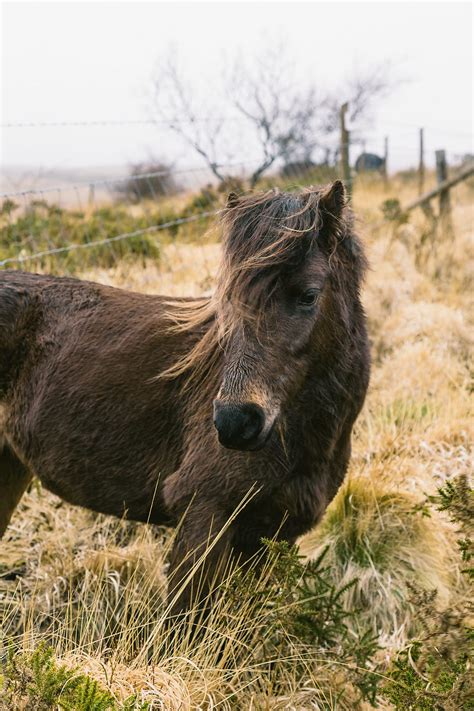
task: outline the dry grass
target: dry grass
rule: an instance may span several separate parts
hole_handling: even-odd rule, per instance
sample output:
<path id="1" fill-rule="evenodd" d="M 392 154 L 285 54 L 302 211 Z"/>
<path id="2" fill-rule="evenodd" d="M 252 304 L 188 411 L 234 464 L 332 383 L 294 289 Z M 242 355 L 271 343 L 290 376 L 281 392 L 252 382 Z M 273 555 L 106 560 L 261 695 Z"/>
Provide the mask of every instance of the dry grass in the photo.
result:
<path id="1" fill-rule="evenodd" d="M 320 527 L 303 538 L 300 544 L 301 551 L 311 559 L 317 558 L 325 548 L 329 547 L 327 561 L 332 567 L 336 581 L 344 586 L 356 577 L 358 585 L 348 589 L 344 596 L 347 609 L 359 609 L 358 621 L 365 619 L 385 647 L 402 646 L 416 630 L 416 611 L 410 603 L 410 584 L 415 584 L 427 589 L 438 589 L 438 603 L 444 606 L 450 602 L 451 590 L 458 580 L 458 572 L 452 563 L 450 554 L 453 544 L 452 537 L 440 520 L 424 517 L 415 511 L 421 499 L 379 478 L 366 475 L 350 476 L 327 513 Z"/>
<path id="2" fill-rule="evenodd" d="M 409 603 L 409 585 L 438 589 L 440 605 L 461 593 L 453 532 L 443 516 L 425 518 L 415 510 L 421 499 L 451 475 L 469 471 L 471 460 L 470 430 L 472 422 L 469 352 L 472 345 L 472 315 L 467 270 L 472 261 L 472 186 L 463 185 L 453 191 L 455 237 L 438 235 L 435 252 L 417 247 L 426 227 L 421 214 L 413 214 L 409 223 L 400 227 L 381 223 L 380 204 L 389 197 L 400 197 L 402 204 L 413 197 L 413 185 L 394 181 L 388 188 L 370 181 L 357 187 L 354 200 L 372 265 L 364 296 L 370 327 L 374 358 L 373 376 L 367 403 L 355 429 L 353 459 L 348 480 L 330 507 L 320 527 L 301 540 L 301 551 L 312 559 L 326 546 L 336 582 L 345 582 L 357 575 L 360 585 L 345 592 L 345 605 L 360 608 L 387 651 L 401 645 L 416 629 L 416 612 Z M 308 661 L 303 683 L 295 676 L 293 659 L 277 661 L 285 686 L 274 690 L 268 669 L 256 667 L 250 651 L 258 629 L 258 610 L 241 608 L 237 620 L 232 607 L 225 609 L 226 628 L 215 617 L 198 646 L 184 638 L 167 648 L 156 613 L 165 589 L 164 561 L 169 541 L 165 534 L 149 527 L 117 521 L 68 506 L 36 486 L 21 504 L 1 545 L 0 572 L 11 574 L 0 581 L 0 632 L 25 650 L 44 638 L 54 645 L 58 657 L 97 678 L 120 700 L 134 693 L 157 709 L 286 709 L 353 708 L 352 703 L 337 704 L 337 689 L 345 680 L 317 658 Z M 166 245 L 160 268 L 149 262 L 141 268 L 118 265 L 114 270 L 90 272 L 82 276 L 142 291 L 192 295 L 211 289 L 219 255 L 219 247 L 211 242 L 201 247 L 191 243 Z"/>

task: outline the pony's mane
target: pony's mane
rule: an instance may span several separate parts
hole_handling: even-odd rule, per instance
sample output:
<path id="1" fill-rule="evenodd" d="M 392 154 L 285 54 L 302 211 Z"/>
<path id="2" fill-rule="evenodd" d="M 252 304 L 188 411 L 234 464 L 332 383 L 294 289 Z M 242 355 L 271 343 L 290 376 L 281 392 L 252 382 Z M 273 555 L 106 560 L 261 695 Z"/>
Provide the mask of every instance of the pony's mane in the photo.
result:
<path id="1" fill-rule="evenodd" d="M 242 196 L 229 196 L 228 207 L 220 213 L 223 233 L 223 253 L 215 292 L 212 297 L 191 301 L 170 301 L 168 314 L 173 332 L 203 331 L 192 349 L 172 366 L 162 373 L 160 377 L 174 377 L 186 374 L 194 376 L 208 371 L 219 357 L 219 353 L 239 316 L 257 317 L 265 303 L 272 296 L 282 272 L 300 263 L 315 243 L 314 237 L 323 231 L 322 201 L 329 194 L 330 188 L 310 188 L 291 193 L 274 190 Z M 351 231 L 350 211 L 344 209 L 339 216 L 329 212 L 325 210 L 330 219 L 330 231 L 335 243 Z M 232 302 L 234 321 L 223 326 L 218 317 L 219 307 L 223 302 Z"/>

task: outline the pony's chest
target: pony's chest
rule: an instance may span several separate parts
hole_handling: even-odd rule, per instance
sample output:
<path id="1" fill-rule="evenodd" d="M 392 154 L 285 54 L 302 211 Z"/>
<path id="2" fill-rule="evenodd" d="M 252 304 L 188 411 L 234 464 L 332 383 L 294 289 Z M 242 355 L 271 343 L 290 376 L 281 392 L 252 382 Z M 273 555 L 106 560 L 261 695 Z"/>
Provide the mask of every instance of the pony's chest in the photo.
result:
<path id="1" fill-rule="evenodd" d="M 306 472 L 296 475 L 284 483 L 276 495 L 279 507 L 290 517 L 301 522 L 303 528 L 306 529 L 317 523 L 326 509 L 328 500 L 327 493 L 326 478 L 322 473 L 318 476 L 318 472 Z"/>

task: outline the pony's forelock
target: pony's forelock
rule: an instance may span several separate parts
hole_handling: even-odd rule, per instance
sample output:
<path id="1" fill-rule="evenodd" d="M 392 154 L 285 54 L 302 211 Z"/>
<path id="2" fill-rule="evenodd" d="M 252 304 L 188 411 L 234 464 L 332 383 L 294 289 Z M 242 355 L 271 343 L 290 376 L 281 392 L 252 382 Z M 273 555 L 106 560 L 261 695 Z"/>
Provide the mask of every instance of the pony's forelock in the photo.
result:
<path id="1" fill-rule="evenodd" d="M 333 240 L 328 256 L 331 260 L 339 241 L 351 236 L 351 216 L 348 210 L 328 212 L 325 201 L 332 188 L 309 188 L 293 193 L 287 193 L 274 190 L 234 198 L 221 215 L 223 252 L 214 296 L 193 301 L 177 300 L 168 302 L 169 309 L 170 329 L 179 332 L 196 331 L 199 339 L 187 354 L 158 377 L 194 376 L 205 373 L 216 361 L 228 338 L 243 319 L 253 319 L 257 322 L 277 285 L 278 279 L 282 272 L 300 263 L 323 235 L 325 222 L 330 223 L 329 231 Z M 364 271 L 364 258 L 362 250 L 359 273 Z M 231 309 L 224 309 L 226 304 L 231 304 Z"/>

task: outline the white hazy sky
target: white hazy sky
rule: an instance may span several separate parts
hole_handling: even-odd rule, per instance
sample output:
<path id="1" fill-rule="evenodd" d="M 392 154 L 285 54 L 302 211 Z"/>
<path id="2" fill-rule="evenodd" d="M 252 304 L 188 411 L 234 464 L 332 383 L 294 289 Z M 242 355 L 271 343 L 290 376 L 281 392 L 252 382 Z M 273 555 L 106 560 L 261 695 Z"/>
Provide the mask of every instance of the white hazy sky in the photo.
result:
<path id="1" fill-rule="evenodd" d="M 455 2 L 233 2 L 208 3 L 156 2 L 14 2 L 2 3 L 2 123 L 138 119 L 148 117 L 148 94 L 157 57 L 171 43 L 188 65 L 190 76 L 206 80 L 212 94 L 213 79 L 224 58 L 254 51 L 263 38 L 282 37 L 296 60 L 299 73 L 325 88 L 339 84 L 357 63 L 363 67 L 390 59 L 397 76 L 408 80 L 381 103 L 371 130 L 367 132 L 367 149 L 382 152 L 383 136 L 389 135 L 391 167 L 417 164 L 417 127 L 425 125 L 428 156 L 437 148 L 446 148 L 451 155 L 472 151 L 472 4 Z M 177 159 L 183 165 L 196 163 L 194 155 L 154 127 L 98 127 L 36 128 L 2 128 L 1 144 L 3 164 L 49 169 L 91 165 L 102 166 L 122 165 L 145 156 L 150 151 Z"/>

